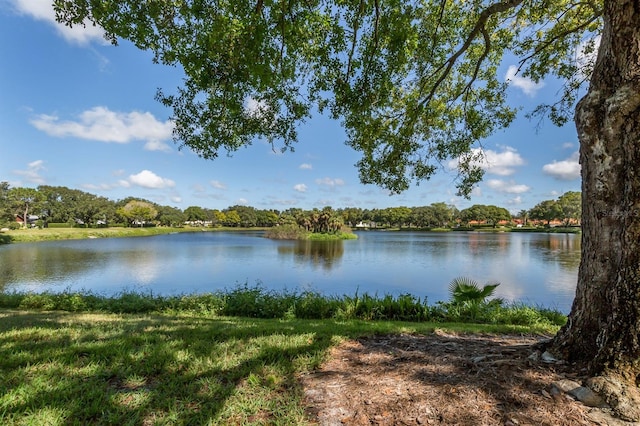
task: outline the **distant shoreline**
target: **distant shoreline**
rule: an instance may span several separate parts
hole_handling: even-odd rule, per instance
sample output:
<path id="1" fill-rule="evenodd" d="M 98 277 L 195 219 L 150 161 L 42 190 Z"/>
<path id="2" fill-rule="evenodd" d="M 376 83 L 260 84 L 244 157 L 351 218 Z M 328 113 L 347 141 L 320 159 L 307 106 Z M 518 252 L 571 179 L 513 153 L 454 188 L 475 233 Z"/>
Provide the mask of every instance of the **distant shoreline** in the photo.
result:
<path id="1" fill-rule="evenodd" d="M 55 228 L 33 229 L 23 229 L 6 231 L 0 233 L 0 244 L 4 244 L 62 240 L 71 240 L 105 238 L 134 237 L 140 237 L 178 233 L 199 232 L 218 232 L 225 231 L 229 232 L 248 231 L 264 231 L 266 228 L 256 227 L 252 228 L 226 227 L 207 228 L 203 227 L 185 227 L 181 228 L 169 227 L 154 227 L 132 228 L 114 227 L 112 228 Z"/>
<path id="2" fill-rule="evenodd" d="M 112 227 L 114 228 L 55 228 L 33 229 L 23 229 L 0 232 L 0 245 L 5 244 L 28 242 L 106 238 L 133 237 L 139 237 L 170 234 L 175 233 L 202 232 L 233 232 L 264 231 L 270 228 L 254 227 L 249 228 L 241 227 L 184 227 L 180 228 L 166 227 L 154 227 L 132 228 Z M 367 232 L 371 231 L 398 232 L 402 231 L 409 232 L 510 232 L 563 233 L 579 234 L 582 230 L 578 227 L 534 228 L 513 228 L 505 227 L 491 228 L 487 227 L 477 228 L 468 228 L 357 228 L 352 230 L 356 232 Z"/>

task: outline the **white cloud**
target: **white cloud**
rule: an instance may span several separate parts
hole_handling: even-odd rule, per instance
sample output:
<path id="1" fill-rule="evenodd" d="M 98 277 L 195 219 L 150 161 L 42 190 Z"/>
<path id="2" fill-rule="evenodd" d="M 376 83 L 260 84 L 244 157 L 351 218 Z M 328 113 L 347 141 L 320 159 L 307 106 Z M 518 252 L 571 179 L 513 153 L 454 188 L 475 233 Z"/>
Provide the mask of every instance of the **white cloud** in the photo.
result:
<path id="1" fill-rule="evenodd" d="M 227 188 L 225 184 L 217 180 L 212 180 L 211 182 L 210 180 L 210 185 L 214 188 L 223 190 Z"/>
<path id="2" fill-rule="evenodd" d="M 127 188 L 131 186 L 129 182 L 123 180 L 119 180 L 116 184 L 108 184 L 104 183 L 100 184 L 93 184 L 89 183 L 85 184 L 81 184 L 81 187 L 87 190 L 94 191 L 108 191 L 118 187 L 127 187 Z"/>
<path id="3" fill-rule="evenodd" d="M 158 140 L 149 140 L 144 144 L 144 149 L 148 151 L 160 151 L 169 152 L 171 151 L 171 147 L 166 143 L 162 141 Z"/>
<path id="4" fill-rule="evenodd" d="M 535 96 L 536 92 L 544 86 L 544 82 L 535 82 L 529 78 L 518 75 L 518 67 L 514 65 L 510 65 L 505 75 L 505 81 L 511 84 L 516 87 L 520 88 L 526 95 L 531 97 Z"/>
<path id="5" fill-rule="evenodd" d="M 191 185 L 192 190 L 197 193 L 201 193 L 205 192 L 205 187 L 200 184 L 196 184 L 198 183 Z"/>
<path id="6" fill-rule="evenodd" d="M 16 12 L 21 15 L 25 15 L 37 20 L 45 22 L 54 28 L 58 34 L 71 43 L 83 46 L 95 42 L 102 44 L 108 44 L 104 37 L 104 30 L 87 22 L 85 26 L 79 25 L 75 25 L 71 28 L 63 24 L 56 22 L 55 15 L 51 1 L 41 0 L 9 0 Z"/>
<path id="7" fill-rule="evenodd" d="M 316 184 L 321 185 L 330 186 L 328 187 L 340 186 L 344 185 L 344 181 L 342 179 L 338 178 L 332 179 L 328 177 L 326 177 L 322 179 L 316 179 Z"/>
<path id="8" fill-rule="evenodd" d="M 310 170 L 312 169 L 312 165 L 307 163 L 304 163 L 300 165 L 299 168 L 303 170 Z"/>
<path id="9" fill-rule="evenodd" d="M 134 175 L 130 175 L 128 180 L 131 184 L 139 186 L 146 188 L 155 189 L 160 189 L 175 186 L 175 182 L 169 179 L 163 178 L 148 170 L 144 170 L 139 173 Z"/>
<path id="10" fill-rule="evenodd" d="M 182 198 L 179 196 L 173 196 L 170 198 L 173 203 L 180 203 L 182 202 Z"/>
<path id="11" fill-rule="evenodd" d="M 558 180 L 574 180 L 580 178 L 581 174 L 581 168 L 579 162 L 579 152 L 575 151 L 568 159 L 560 161 L 555 161 L 549 164 L 544 165 L 542 169 L 544 173 L 549 175 Z"/>
<path id="12" fill-rule="evenodd" d="M 505 147 L 503 152 L 498 152 L 491 150 L 483 150 L 480 148 L 475 148 L 467 155 L 475 159 L 472 164 L 480 167 L 490 174 L 501 176 L 508 176 L 515 173 L 515 167 L 520 166 L 525 164 L 525 162 L 518 152 L 513 148 L 509 147 Z M 450 169 L 456 169 L 461 159 L 450 160 L 448 164 Z"/>
<path id="13" fill-rule="evenodd" d="M 278 205 L 288 207 L 298 205 L 300 201 L 295 199 L 281 199 L 277 198 L 269 197 L 269 201 L 264 205 L 271 206 Z"/>
<path id="14" fill-rule="evenodd" d="M 237 200 L 237 204 L 240 205 L 248 205 L 249 203 L 250 202 L 246 199 L 244 198 L 240 198 Z"/>
<path id="15" fill-rule="evenodd" d="M 304 184 L 297 184 L 293 187 L 295 191 L 302 192 L 306 192 L 307 190 L 307 186 Z"/>
<path id="16" fill-rule="evenodd" d="M 565 149 L 570 149 L 574 148 L 574 143 L 570 142 L 566 142 L 562 144 L 562 148 Z"/>
<path id="17" fill-rule="evenodd" d="M 487 186 L 492 189 L 499 192 L 513 194 L 519 194 L 530 191 L 530 187 L 526 185 L 522 184 L 517 184 L 513 181 L 505 181 L 497 179 L 492 179 L 487 181 Z"/>
<path id="18" fill-rule="evenodd" d="M 575 58 L 576 65 L 579 73 L 583 78 L 587 78 L 591 76 L 597 57 L 599 47 L 601 40 L 601 36 L 598 35 L 594 38 L 583 41 L 576 49 Z"/>
<path id="19" fill-rule="evenodd" d="M 257 100 L 252 97 L 248 97 L 245 101 L 245 106 L 244 104 L 245 111 L 247 115 L 253 118 L 261 118 L 265 115 L 269 108 L 266 102 L 262 100 Z"/>
<path id="20" fill-rule="evenodd" d="M 518 205 L 522 203 L 522 199 L 521 196 L 517 196 L 507 201 L 507 204 L 512 205 Z"/>
<path id="21" fill-rule="evenodd" d="M 73 137 L 104 142 L 128 143 L 134 140 L 146 140 L 145 150 L 170 150 L 169 146 L 164 141 L 171 139 L 174 123 L 171 121 L 159 122 L 151 113 L 134 111 L 127 113 L 110 111 L 107 107 L 98 106 L 83 112 L 79 116 L 77 121 L 60 121 L 57 116 L 42 114 L 31 120 L 31 124 L 39 130 L 56 137 Z"/>
<path id="22" fill-rule="evenodd" d="M 479 198 L 484 196 L 482 189 L 479 185 L 475 185 L 477 186 L 474 186 L 471 192 L 471 196 L 473 197 L 477 197 Z"/>
<path id="23" fill-rule="evenodd" d="M 27 182 L 40 185 L 45 184 L 45 180 L 40 174 L 41 171 L 46 170 L 44 166 L 44 160 L 37 160 L 32 162 L 28 163 L 26 170 L 14 170 L 13 173 L 17 175 L 22 176 Z"/>

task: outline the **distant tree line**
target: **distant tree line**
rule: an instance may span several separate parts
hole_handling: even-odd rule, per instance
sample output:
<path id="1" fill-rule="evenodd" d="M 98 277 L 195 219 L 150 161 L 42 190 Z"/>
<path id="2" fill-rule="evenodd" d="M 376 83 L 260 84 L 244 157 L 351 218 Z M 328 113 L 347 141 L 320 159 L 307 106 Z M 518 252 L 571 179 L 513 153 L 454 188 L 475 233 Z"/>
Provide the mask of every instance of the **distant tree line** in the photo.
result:
<path id="1" fill-rule="evenodd" d="M 546 200 L 539 203 L 527 212 L 529 218 L 534 220 L 543 221 L 548 225 L 553 221 L 560 221 L 564 226 L 579 225 L 582 217 L 581 200 L 581 192 L 570 192 L 564 194 L 555 200 Z"/>
<path id="2" fill-rule="evenodd" d="M 282 211 L 271 209 L 257 209 L 251 206 L 235 205 L 222 210 L 191 206 L 183 210 L 174 207 L 161 205 L 147 200 L 131 197 L 115 201 L 83 191 L 66 187 L 42 185 L 35 188 L 12 187 L 6 182 L 0 182 L 0 223 L 3 227 L 32 226 L 46 227 L 50 224 L 64 224 L 75 227 L 124 226 L 154 226 L 265 227 L 295 224 L 310 232 L 334 232 L 346 225 L 351 227 L 438 228 L 479 225 L 492 226 L 519 223 L 524 225 L 535 224 L 549 225 L 556 220 L 567 226 L 580 223 L 581 216 L 581 192 L 567 192 L 555 200 L 545 200 L 529 210 L 522 210 L 514 217 L 507 209 L 492 205 L 474 205 L 459 211 L 454 205 L 439 202 L 419 207 L 395 207 L 368 209 L 353 207 L 334 209 L 330 207 L 308 210 L 293 207 Z"/>

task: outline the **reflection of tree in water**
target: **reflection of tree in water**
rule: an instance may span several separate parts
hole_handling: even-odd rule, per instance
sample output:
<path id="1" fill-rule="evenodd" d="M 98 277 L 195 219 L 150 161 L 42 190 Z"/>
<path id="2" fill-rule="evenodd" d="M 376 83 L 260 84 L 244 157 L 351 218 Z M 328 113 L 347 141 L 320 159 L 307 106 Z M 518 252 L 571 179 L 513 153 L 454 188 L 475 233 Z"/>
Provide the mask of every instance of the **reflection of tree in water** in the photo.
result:
<path id="1" fill-rule="evenodd" d="M 545 261 L 557 262 L 563 269 L 570 271 L 574 271 L 579 267 L 581 250 L 581 239 L 579 235 L 569 234 L 550 234 L 545 238 L 535 239 L 530 242 L 531 246 L 538 252 Z"/>
<path id="2" fill-rule="evenodd" d="M 329 241 L 318 241 L 300 240 L 291 245 L 278 245 L 278 251 L 279 255 L 284 255 L 293 254 L 295 262 L 299 264 L 311 263 L 315 267 L 321 267 L 326 270 L 331 270 L 338 260 L 342 258 L 344 251 L 343 240 Z"/>
<path id="3" fill-rule="evenodd" d="M 467 238 L 467 242 L 466 242 L 469 252 L 474 255 L 482 255 L 489 250 L 493 252 L 502 253 L 506 254 L 509 250 L 511 243 L 511 236 L 507 233 L 494 233 L 490 234 L 482 232 L 470 232 L 466 234 Z"/>
<path id="4" fill-rule="evenodd" d="M 5 250 L 0 251 L 0 291 L 4 291 L 9 284 L 20 282 L 42 283 L 54 281 L 65 281 L 71 277 L 80 274 L 97 266 L 100 255 L 96 252 L 63 247 L 35 247 L 31 245 L 17 245 Z"/>

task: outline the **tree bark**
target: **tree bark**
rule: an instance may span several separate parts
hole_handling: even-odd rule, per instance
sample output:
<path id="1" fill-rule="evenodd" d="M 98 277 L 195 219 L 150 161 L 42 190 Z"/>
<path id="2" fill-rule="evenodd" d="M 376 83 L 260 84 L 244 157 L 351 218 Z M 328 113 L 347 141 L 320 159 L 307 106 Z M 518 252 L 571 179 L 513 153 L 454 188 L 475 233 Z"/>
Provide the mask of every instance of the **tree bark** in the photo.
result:
<path id="1" fill-rule="evenodd" d="M 577 106 L 575 119 L 580 145 L 580 160 L 582 167 L 582 256 L 578 276 L 576 295 L 567 323 L 554 338 L 552 350 L 571 361 L 588 361 L 590 375 L 614 376 L 636 393 L 640 382 L 640 2 L 636 0 L 605 0 L 604 27 L 595 68 L 588 92 Z M 622 417 L 640 416 L 637 411 Z"/>

